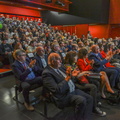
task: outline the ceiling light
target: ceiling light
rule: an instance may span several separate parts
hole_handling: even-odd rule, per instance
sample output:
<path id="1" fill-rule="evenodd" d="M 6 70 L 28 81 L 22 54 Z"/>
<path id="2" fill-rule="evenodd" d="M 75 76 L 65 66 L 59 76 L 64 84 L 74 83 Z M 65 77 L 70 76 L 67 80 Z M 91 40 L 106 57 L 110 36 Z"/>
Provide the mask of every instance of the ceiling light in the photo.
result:
<path id="1" fill-rule="evenodd" d="M 48 3 L 52 3 L 52 0 L 47 0 L 44 2 Z"/>

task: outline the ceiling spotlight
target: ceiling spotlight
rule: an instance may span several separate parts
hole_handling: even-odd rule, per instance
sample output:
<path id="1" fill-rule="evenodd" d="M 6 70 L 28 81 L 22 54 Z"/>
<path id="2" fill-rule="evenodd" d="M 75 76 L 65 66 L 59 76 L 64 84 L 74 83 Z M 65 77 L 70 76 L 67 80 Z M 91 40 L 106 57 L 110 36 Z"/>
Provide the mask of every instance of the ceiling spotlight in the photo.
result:
<path id="1" fill-rule="evenodd" d="M 55 2 L 57 5 L 65 6 L 66 5 L 58 0 Z"/>
<path id="2" fill-rule="evenodd" d="M 48 3 L 52 3 L 52 0 L 47 0 L 44 2 Z"/>

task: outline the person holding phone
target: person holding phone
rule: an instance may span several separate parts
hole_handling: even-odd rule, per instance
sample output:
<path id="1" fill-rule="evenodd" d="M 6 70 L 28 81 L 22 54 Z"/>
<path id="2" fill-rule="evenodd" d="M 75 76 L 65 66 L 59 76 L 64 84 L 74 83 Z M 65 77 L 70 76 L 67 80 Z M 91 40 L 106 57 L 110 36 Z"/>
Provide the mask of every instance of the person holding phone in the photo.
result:
<path id="1" fill-rule="evenodd" d="M 37 74 L 38 70 L 37 66 L 34 64 L 36 64 L 36 60 L 35 59 L 31 60 L 27 59 L 26 57 L 26 53 L 25 51 L 21 49 L 16 49 L 18 50 L 14 51 L 13 55 L 15 59 L 14 63 L 12 65 L 12 70 L 15 76 L 19 81 L 20 79 L 20 84 L 22 88 L 23 92 L 22 91 L 23 95 L 25 101 L 24 104 L 26 108 L 26 109 L 31 111 L 35 109 L 34 108 L 31 104 L 30 106 L 29 96 L 29 92 L 32 85 L 37 84 L 40 86 L 44 85 L 43 84 L 42 77 Z"/>

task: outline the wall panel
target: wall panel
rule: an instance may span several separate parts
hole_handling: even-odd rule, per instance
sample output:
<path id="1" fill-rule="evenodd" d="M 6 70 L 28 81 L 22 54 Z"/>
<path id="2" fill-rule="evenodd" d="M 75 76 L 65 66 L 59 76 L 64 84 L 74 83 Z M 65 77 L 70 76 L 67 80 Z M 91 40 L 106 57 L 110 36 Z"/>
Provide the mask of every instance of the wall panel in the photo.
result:
<path id="1" fill-rule="evenodd" d="M 117 25 L 110 25 L 110 28 L 109 37 L 115 38 L 116 37 L 120 37 L 120 25 L 116 24 Z"/>
<path id="2" fill-rule="evenodd" d="M 120 24 L 120 0 L 110 0 L 110 16 L 109 20 L 110 24 Z"/>
<path id="3" fill-rule="evenodd" d="M 40 17 L 41 16 L 40 11 L 36 10 L 33 10 L 25 8 L 16 7 L 4 5 L 0 5 L 0 13 L 4 13 L 17 14 L 22 15 L 31 16 Z"/>
<path id="4" fill-rule="evenodd" d="M 89 25 L 87 24 L 79 24 L 81 25 L 76 25 L 76 34 L 79 38 L 80 37 L 83 35 L 87 36 L 85 35 L 87 35 Z"/>
<path id="5" fill-rule="evenodd" d="M 104 38 L 108 38 L 109 32 L 109 25 L 90 25 L 89 27 L 89 31 L 90 31 L 93 37 Z"/>

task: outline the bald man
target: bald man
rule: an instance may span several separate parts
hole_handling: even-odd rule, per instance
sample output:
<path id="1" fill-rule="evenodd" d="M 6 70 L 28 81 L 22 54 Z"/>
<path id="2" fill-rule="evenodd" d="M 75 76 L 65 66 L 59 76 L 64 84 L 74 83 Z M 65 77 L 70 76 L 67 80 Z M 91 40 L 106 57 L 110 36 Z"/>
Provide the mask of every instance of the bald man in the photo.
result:
<path id="1" fill-rule="evenodd" d="M 52 97 L 55 103 L 59 108 L 63 108 L 67 106 L 74 106 L 75 108 L 75 113 L 77 120 L 90 120 L 90 116 L 92 112 L 93 104 L 93 98 L 89 95 L 78 89 L 77 90 L 74 83 L 75 79 L 74 80 L 75 76 L 77 76 L 78 73 L 75 71 L 71 72 L 68 68 L 66 73 L 66 71 L 65 69 L 61 67 L 61 58 L 59 54 L 55 53 L 51 53 L 48 58 L 48 64 L 49 64 L 45 69 L 42 74 L 44 87 L 50 92 L 52 93 Z M 74 75 L 74 79 L 73 77 Z"/>

